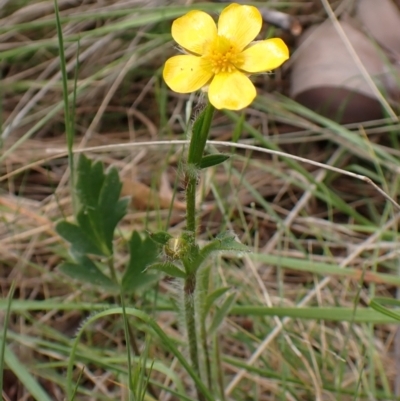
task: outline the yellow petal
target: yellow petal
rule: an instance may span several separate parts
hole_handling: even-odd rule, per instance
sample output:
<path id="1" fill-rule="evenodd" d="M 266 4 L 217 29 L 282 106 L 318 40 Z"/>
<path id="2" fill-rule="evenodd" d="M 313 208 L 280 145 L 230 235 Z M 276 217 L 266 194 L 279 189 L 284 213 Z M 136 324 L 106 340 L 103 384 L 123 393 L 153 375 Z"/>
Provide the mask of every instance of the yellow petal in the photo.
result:
<path id="1" fill-rule="evenodd" d="M 231 73 L 225 73 L 217 74 L 212 81 L 209 87 L 208 93 L 211 104 L 218 109 L 240 110 L 251 104 L 256 95 L 256 90 L 253 84 L 248 77 L 238 71 Z"/>
<path id="2" fill-rule="evenodd" d="M 243 49 L 256 37 L 260 31 L 262 26 L 262 17 L 258 9 L 252 6 L 240 5 L 233 3 L 224 9 L 221 14 L 218 21 L 218 34 L 227 38 L 234 42 L 240 51 Z"/>
<path id="3" fill-rule="evenodd" d="M 212 77 L 212 73 L 207 62 L 205 62 L 202 58 L 191 55 L 181 55 L 170 58 L 166 61 L 163 72 L 163 77 L 167 85 L 174 91 L 180 93 L 188 93 L 196 91 L 206 84 Z"/>
<path id="4" fill-rule="evenodd" d="M 201 55 L 203 54 L 203 48 L 205 44 L 211 41 L 216 37 L 217 33 L 216 25 L 211 16 L 206 13 L 201 11 L 193 10 L 173 22 L 171 32 L 174 39 L 179 45 L 191 52 Z"/>
<path id="5" fill-rule="evenodd" d="M 255 42 L 255 44 L 250 46 L 241 53 L 244 58 L 244 62 L 240 65 L 240 69 L 249 73 L 257 73 L 272 70 L 278 67 L 286 61 L 289 57 L 289 50 L 285 43 L 279 37 L 262 41 Z"/>

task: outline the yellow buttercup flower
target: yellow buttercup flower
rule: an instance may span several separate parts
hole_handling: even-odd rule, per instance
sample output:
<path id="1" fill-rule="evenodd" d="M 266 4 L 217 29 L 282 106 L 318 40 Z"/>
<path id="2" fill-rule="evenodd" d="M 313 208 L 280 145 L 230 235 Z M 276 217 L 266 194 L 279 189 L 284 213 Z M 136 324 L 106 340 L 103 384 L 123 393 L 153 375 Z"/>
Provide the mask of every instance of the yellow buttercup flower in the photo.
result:
<path id="1" fill-rule="evenodd" d="M 262 25 L 262 16 L 256 7 L 233 3 L 224 9 L 220 15 L 217 26 L 211 16 L 204 12 L 196 10 L 190 12 L 174 21 L 172 25 L 172 35 L 174 39 L 183 49 L 185 53 L 168 59 L 163 70 L 163 77 L 168 86 L 177 93 L 190 93 L 202 88 L 208 90 L 209 101 L 215 108 L 220 109 L 240 110 L 248 106 L 254 99 L 256 95 L 256 90 L 249 78 L 250 74 L 265 72 L 277 68 L 289 58 L 289 52 L 285 43 L 280 38 L 275 38 L 252 42 L 260 32 Z"/>

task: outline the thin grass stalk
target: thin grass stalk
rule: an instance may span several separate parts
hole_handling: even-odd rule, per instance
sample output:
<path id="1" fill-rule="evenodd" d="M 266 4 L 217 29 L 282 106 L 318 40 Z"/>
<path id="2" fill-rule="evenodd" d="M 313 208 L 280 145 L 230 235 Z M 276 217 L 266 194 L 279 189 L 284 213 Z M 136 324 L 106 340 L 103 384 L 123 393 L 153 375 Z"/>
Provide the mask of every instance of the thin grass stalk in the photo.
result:
<path id="1" fill-rule="evenodd" d="M 70 110 L 68 90 L 68 81 L 65 55 L 61 20 L 60 19 L 58 4 L 57 0 L 54 0 L 54 4 L 59 50 L 60 66 L 62 77 L 62 81 L 64 109 L 64 113 L 65 129 L 67 141 L 68 158 L 70 171 L 70 183 L 72 198 L 73 211 L 76 212 L 77 204 L 75 193 L 74 155 L 73 150 L 74 138 L 73 115 L 71 115 Z M 75 84 L 73 97 L 76 101 L 76 84 L 77 74 L 75 74 Z"/>
<path id="2" fill-rule="evenodd" d="M 170 352 L 176 357 L 186 371 L 192 378 L 198 390 L 203 395 L 199 400 L 215 401 L 215 399 L 208 390 L 185 357 L 180 353 L 174 342 L 167 336 L 163 330 L 150 316 L 143 312 L 134 308 L 125 308 L 125 315 L 133 316 L 141 320 L 150 327 L 166 348 Z M 73 376 L 73 369 L 75 365 L 75 360 L 77 349 L 84 331 L 97 320 L 111 315 L 123 313 L 122 308 L 118 307 L 119 308 L 113 308 L 100 312 L 95 315 L 89 317 L 81 326 L 72 344 L 67 370 L 67 387 L 68 395 L 67 399 L 71 400 Z"/>
<path id="3" fill-rule="evenodd" d="M 11 285 L 7 299 L 7 303 L 6 314 L 4 318 L 4 323 L 2 336 L 2 340 L 0 346 L 0 391 L 3 391 L 3 375 L 5 364 L 5 360 L 4 362 L 5 356 L 6 342 L 8 326 L 11 312 L 11 306 L 14 294 L 15 288 L 15 281 L 13 281 Z"/>

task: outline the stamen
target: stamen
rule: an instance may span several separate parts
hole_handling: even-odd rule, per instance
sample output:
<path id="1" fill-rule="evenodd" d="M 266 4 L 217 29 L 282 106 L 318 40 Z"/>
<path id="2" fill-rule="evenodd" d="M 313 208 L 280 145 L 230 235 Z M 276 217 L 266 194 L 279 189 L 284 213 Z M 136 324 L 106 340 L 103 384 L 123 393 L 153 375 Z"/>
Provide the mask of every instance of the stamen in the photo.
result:
<path id="1" fill-rule="evenodd" d="M 231 41 L 222 36 L 218 36 L 214 42 L 210 44 L 204 55 L 204 56 L 209 62 L 213 73 L 216 74 L 222 73 L 231 72 L 235 71 L 244 61 L 240 51 L 237 48 Z"/>

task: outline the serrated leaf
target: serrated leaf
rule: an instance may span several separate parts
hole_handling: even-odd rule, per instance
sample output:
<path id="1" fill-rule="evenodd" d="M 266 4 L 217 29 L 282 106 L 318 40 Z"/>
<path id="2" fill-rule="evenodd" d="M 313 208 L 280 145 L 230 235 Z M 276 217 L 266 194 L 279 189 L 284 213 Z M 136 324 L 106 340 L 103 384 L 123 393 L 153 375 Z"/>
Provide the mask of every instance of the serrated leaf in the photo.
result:
<path id="1" fill-rule="evenodd" d="M 199 165 L 200 169 L 203 169 L 215 166 L 224 162 L 230 158 L 230 155 L 222 154 L 212 154 L 204 156 L 203 156 Z"/>
<path id="2" fill-rule="evenodd" d="M 207 296 L 203 313 L 204 313 L 204 317 L 206 317 L 212 306 L 217 300 L 219 298 L 227 292 L 230 288 L 231 287 L 222 287 L 214 291 Z"/>
<path id="3" fill-rule="evenodd" d="M 186 273 L 177 266 L 174 264 L 170 262 L 165 262 L 161 263 L 157 263 L 153 264 L 148 267 L 148 270 L 155 270 L 163 272 L 172 277 L 179 278 L 186 278 Z"/>
<path id="4" fill-rule="evenodd" d="M 96 255 L 103 256 L 103 252 L 99 248 L 92 240 L 92 237 L 83 231 L 82 231 L 80 227 L 75 224 L 70 223 L 66 221 L 62 221 L 56 224 L 56 229 L 57 233 L 64 239 L 70 243 L 72 248 L 72 252 L 76 253 L 87 254 L 92 254 Z"/>
<path id="5" fill-rule="evenodd" d="M 77 221 L 79 228 L 86 238 L 89 238 L 95 245 L 99 251 L 99 255 L 109 257 L 111 254 L 107 246 L 106 246 L 100 226 L 100 221 L 101 217 L 96 218 L 97 210 L 92 210 L 90 214 L 86 211 L 82 210 L 77 214 Z"/>
<path id="6" fill-rule="evenodd" d="M 112 242 L 115 229 L 118 223 L 125 215 L 129 201 L 127 198 L 119 200 L 120 192 L 121 194 L 122 184 L 119 178 L 118 172 L 115 168 L 111 168 L 106 175 L 103 185 L 101 189 L 98 204 L 98 209 L 102 216 L 101 225 L 106 245 L 109 251 L 112 252 Z"/>
<path id="7" fill-rule="evenodd" d="M 143 241 L 138 231 L 134 231 L 129 242 L 129 246 L 130 258 L 122 280 L 122 286 L 125 292 L 133 292 L 158 278 L 154 275 L 152 275 L 145 271 L 147 267 L 155 262 L 159 254 L 159 249 L 156 243 L 147 236 Z"/>
<path id="8" fill-rule="evenodd" d="M 226 316 L 230 313 L 229 312 L 234 304 L 236 299 L 236 294 L 232 292 L 225 300 L 214 316 L 210 325 L 207 332 L 209 336 L 212 336 L 221 324 Z"/>
<path id="9" fill-rule="evenodd" d="M 70 277 L 76 280 L 86 283 L 98 286 L 105 289 L 113 291 L 117 291 L 119 286 L 115 283 L 108 277 L 86 256 L 80 255 L 79 259 L 77 263 L 67 262 L 63 263 L 59 266 L 59 270 Z"/>
<path id="10" fill-rule="evenodd" d="M 78 177 L 76 187 L 77 195 L 81 205 L 87 208 L 96 208 L 102 186 L 105 178 L 103 166 L 101 162 L 93 162 L 82 153 L 79 158 L 77 169 Z"/>
<path id="11" fill-rule="evenodd" d="M 227 232 L 220 233 L 216 238 L 217 239 L 214 240 L 219 242 L 219 246 L 218 247 L 220 251 L 230 251 L 245 252 L 249 252 L 249 248 L 245 245 L 239 242 L 237 239 L 236 235 L 231 232 L 227 231 Z"/>
<path id="12" fill-rule="evenodd" d="M 206 245 L 199 251 L 198 255 L 195 260 L 190 264 L 196 271 L 213 252 L 220 252 L 225 251 L 234 252 L 238 253 L 249 252 L 249 248 L 236 240 L 236 236 L 230 232 L 224 232 L 219 235 L 212 241 Z"/>
<path id="13" fill-rule="evenodd" d="M 81 155 L 78 165 L 77 195 L 80 203 L 80 209 L 77 215 L 77 222 L 83 235 L 90 240 L 100 252 L 101 255 L 109 257 L 113 252 L 113 246 L 112 242 L 115 229 L 119 221 L 123 218 L 126 213 L 128 204 L 128 199 L 119 199 L 121 191 L 122 185 L 116 169 L 112 167 L 106 174 L 101 162 L 93 162 L 85 156 Z"/>
<path id="14" fill-rule="evenodd" d="M 149 233 L 149 237 L 155 242 L 161 245 L 165 245 L 167 244 L 169 240 L 173 238 L 174 237 L 167 232 L 161 231 L 160 232 L 154 233 Z"/>

